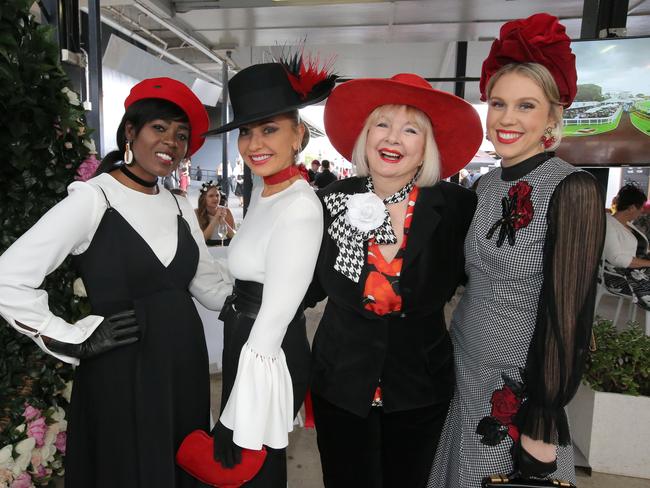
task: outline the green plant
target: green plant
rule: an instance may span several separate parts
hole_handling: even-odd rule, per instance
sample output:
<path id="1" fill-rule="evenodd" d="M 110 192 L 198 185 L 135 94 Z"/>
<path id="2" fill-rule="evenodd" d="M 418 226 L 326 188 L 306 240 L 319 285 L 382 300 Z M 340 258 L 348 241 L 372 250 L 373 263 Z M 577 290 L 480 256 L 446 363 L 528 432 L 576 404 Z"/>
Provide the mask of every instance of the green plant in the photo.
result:
<path id="1" fill-rule="evenodd" d="M 595 390 L 606 392 L 650 396 L 650 336 L 646 336 L 641 328 L 635 323 L 631 323 L 625 331 L 618 332 L 610 320 L 597 319 L 593 329 L 597 348 L 590 356 L 583 379 Z"/>
<path id="2" fill-rule="evenodd" d="M 58 47 L 53 41 L 51 28 L 37 24 L 29 13 L 32 0 L 1 0 L 0 5 L 0 145 L 4 150 L 0 169 L 0 254 L 6 249 L 50 208 L 66 196 L 66 186 L 73 181 L 77 169 L 92 147 L 85 124 L 84 111 L 77 95 L 68 89 L 69 80 L 60 65 Z M 42 351 L 28 338 L 18 333 L 0 318 L 0 448 L 11 442 L 10 431 L 24 421 L 22 414 L 25 402 L 43 410 L 54 404 L 65 405 L 61 392 L 72 377 L 72 368 Z M 89 312 L 87 302 L 73 295 L 72 286 L 75 274 L 68 260 L 47 277 L 43 286 L 49 292 L 49 305 L 52 312 L 72 322 Z"/>

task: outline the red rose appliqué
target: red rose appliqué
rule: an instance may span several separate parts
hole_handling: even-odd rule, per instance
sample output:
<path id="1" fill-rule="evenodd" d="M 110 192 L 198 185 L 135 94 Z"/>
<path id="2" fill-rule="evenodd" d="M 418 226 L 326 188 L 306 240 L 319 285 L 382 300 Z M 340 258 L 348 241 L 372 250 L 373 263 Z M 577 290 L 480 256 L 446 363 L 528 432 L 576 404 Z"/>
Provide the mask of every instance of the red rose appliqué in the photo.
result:
<path id="1" fill-rule="evenodd" d="M 502 207 L 502 217 L 494 223 L 489 230 L 486 236 L 487 239 L 491 239 L 495 232 L 499 229 L 496 246 L 501 247 L 506 238 L 512 247 L 515 243 L 515 237 L 516 231 L 529 225 L 532 220 L 534 213 L 534 209 L 531 200 L 532 187 L 525 181 L 521 181 L 509 188 L 507 197 L 503 197 L 501 201 Z"/>
<path id="2" fill-rule="evenodd" d="M 500 389 L 494 391 L 490 400 L 491 406 L 491 410 L 490 415 L 483 418 L 477 426 L 476 433 L 482 436 L 481 441 L 485 445 L 495 446 L 508 436 L 515 442 L 519 441 L 520 434 L 517 425 L 515 425 L 515 418 L 518 412 L 524 397 L 524 386 L 522 382 L 513 380 L 503 373 L 504 386 Z"/>
<path id="3" fill-rule="evenodd" d="M 531 198 L 532 187 L 525 181 L 520 181 L 509 189 L 508 196 L 514 204 L 511 213 L 512 224 L 515 230 L 525 227 L 530 223 L 533 217 L 534 211 Z"/>

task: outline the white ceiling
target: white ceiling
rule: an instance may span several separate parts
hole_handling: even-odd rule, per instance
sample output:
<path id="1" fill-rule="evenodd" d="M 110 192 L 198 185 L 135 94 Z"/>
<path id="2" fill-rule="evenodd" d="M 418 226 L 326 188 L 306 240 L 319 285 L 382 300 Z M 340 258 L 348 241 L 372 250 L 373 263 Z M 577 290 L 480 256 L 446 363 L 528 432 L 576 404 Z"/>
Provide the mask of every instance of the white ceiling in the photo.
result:
<path id="1" fill-rule="evenodd" d="M 232 65 L 238 69 L 263 60 L 274 46 L 293 45 L 303 40 L 309 49 L 326 58 L 334 55 L 336 71 L 346 77 L 387 76 L 403 71 L 412 71 L 427 77 L 453 76 L 455 68 L 455 40 L 471 41 L 468 56 L 468 76 L 478 76 L 481 61 L 502 24 L 508 20 L 525 17 L 537 12 L 545 11 L 559 16 L 572 39 L 580 37 L 583 0 L 441 0 L 403 1 L 296 0 L 292 1 L 262 0 L 130 0 L 101 0 L 102 15 L 143 37 L 214 78 L 221 78 L 221 67 L 217 57 L 225 58 L 227 50 L 232 52 Z M 627 36 L 650 35 L 650 0 L 629 0 Z"/>

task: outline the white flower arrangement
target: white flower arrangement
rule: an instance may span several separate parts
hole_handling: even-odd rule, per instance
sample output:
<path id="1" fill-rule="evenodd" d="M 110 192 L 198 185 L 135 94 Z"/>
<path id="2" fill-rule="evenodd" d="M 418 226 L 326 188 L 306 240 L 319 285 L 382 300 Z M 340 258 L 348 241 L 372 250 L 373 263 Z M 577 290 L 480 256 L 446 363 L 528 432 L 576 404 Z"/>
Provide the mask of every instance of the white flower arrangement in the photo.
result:
<path id="1" fill-rule="evenodd" d="M 38 486 L 49 486 L 53 476 L 60 476 L 64 474 L 63 459 L 66 449 L 66 441 L 67 421 L 65 417 L 65 411 L 60 407 L 54 405 L 43 412 L 25 403 L 25 409 L 22 416 L 26 421 L 14 428 L 10 435 L 13 442 L 4 446 L 0 450 L 0 488 L 34 488 Z"/>
<path id="2" fill-rule="evenodd" d="M 69 103 L 75 106 L 79 106 L 81 103 L 79 96 L 77 93 L 69 89 L 68 87 L 64 87 L 61 91 L 63 93 L 67 96 Z"/>
<path id="3" fill-rule="evenodd" d="M 74 280 L 73 285 L 73 294 L 78 297 L 87 297 L 87 294 L 86 290 L 85 285 L 80 277 Z"/>
<path id="4" fill-rule="evenodd" d="M 381 226 L 385 219 L 386 213 L 386 207 L 382 200 L 373 192 L 352 194 L 347 201 L 347 212 L 345 216 L 346 222 L 362 232 L 369 232 Z"/>

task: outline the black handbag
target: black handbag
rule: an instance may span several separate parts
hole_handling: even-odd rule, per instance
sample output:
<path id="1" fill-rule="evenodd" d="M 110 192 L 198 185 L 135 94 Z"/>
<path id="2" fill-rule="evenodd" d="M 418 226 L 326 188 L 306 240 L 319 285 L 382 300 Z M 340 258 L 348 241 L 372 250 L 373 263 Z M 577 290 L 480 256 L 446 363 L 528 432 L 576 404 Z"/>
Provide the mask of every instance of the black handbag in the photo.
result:
<path id="1" fill-rule="evenodd" d="M 555 479 L 525 479 L 517 477 L 512 477 L 508 475 L 496 474 L 490 476 L 484 477 L 482 481 L 482 488 L 532 488 L 541 487 L 564 488 L 577 488 L 574 484 L 567 481 Z"/>

